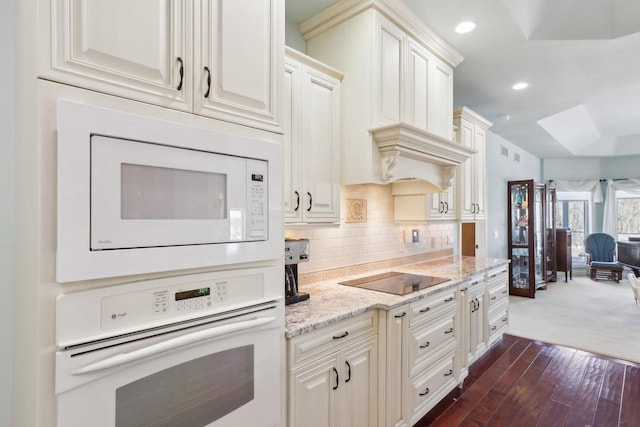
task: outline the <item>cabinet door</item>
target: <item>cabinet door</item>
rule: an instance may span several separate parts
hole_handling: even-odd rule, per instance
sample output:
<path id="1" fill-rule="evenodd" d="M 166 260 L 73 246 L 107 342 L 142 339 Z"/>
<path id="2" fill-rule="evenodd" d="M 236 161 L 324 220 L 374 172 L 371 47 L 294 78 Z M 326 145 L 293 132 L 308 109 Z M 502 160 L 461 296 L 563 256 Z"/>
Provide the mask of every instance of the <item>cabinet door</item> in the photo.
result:
<path id="1" fill-rule="evenodd" d="M 340 386 L 344 388 L 342 392 L 340 425 L 354 427 L 374 427 L 378 425 L 377 418 L 377 388 L 377 336 L 374 336 L 344 351 L 343 360 L 343 373 Z"/>
<path id="2" fill-rule="evenodd" d="M 134 2 L 126 0 L 55 0 L 50 3 L 52 18 L 52 44 L 43 42 L 42 49 L 47 53 L 40 56 L 40 74 L 49 79 L 97 91 L 181 110 L 191 110 L 192 83 L 190 76 L 193 68 L 191 54 L 191 2 L 183 0 L 163 0 L 151 2 Z"/>
<path id="3" fill-rule="evenodd" d="M 463 187 L 459 189 L 461 196 L 461 204 L 458 208 L 462 219 L 474 219 L 475 206 L 474 189 L 475 185 L 474 181 L 475 161 L 473 156 L 463 162 L 458 168 L 457 173 L 461 174 L 459 181 Z M 467 120 L 461 118 L 459 129 L 459 143 L 468 148 L 474 149 L 474 144 L 473 140 L 475 132 L 475 128 L 473 124 Z"/>
<path id="4" fill-rule="evenodd" d="M 252 127 L 278 132 L 282 132 L 280 125 L 280 96 L 284 51 L 283 30 L 283 0 L 199 0 L 195 20 L 201 22 L 200 33 L 196 40 L 195 58 L 196 68 L 194 75 L 195 96 L 194 111 L 199 114 Z"/>
<path id="5" fill-rule="evenodd" d="M 340 134 L 339 121 L 340 89 L 338 81 L 305 65 L 303 75 L 302 92 L 303 112 L 301 145 L 302 143 L 302 158 L 303 192 L 301 205 L 305 222 L 337 222 L 340 218 Z"/>
<path id="6" fill-rule="evenodd" d="M 293 427 L 301 426 L 318 427 L 338 426 L 338 411 L 337 406 L 339 402 L 338 395 L 341 379 L 337 369 L 338 365 L 337 355 L 334 355 L 312 363 L 305 367 L 289 373 L 289 415 L 288 426 Z"/>
<path id="7" fill-rule="evenodd" d="M 403 63 L 405 35 L 400 29 L 381 15 L 377 15 L 378 22 L 376 40 L 376 55 L 377 67 L 374 80 L 374 98 L 375 102 L 373 123 L 379 125 L 399 123 L 401 116 L 401 82 L 403 78 Z"/>
<path id="8" fill-rule="evenodd" d="M 470 295 L 469 307 L 470 311 L 469 324 L 469 358 L 468 363 L 470 364 L 483 353 L 486 348 L 487 337 L 486 326 L 487 322 L 486 317 L 485 296 L 483 292 L 475 295 Z"/>
<path id="9" fill-rule="evenodd" d="M 386 394 L 386 422 L 381 424 L 389 426 L 400 426 L 404 425 L 404 412 L 407 405 L 406 401 L 407 397 L 403 387 L 404 381 L 408 379 L 408 336 L 409 306 L 402 306 L 388 312 L 386 329 L 387 338 L 386 351 L 386 366 L 384 370 L 386 374 L 386 382 L 384 387 Z"/>
<path id="10" fill-rule="evenodd" d="M 424 131 L 428 131 L 428 120 L 429 106 L 428 102 L 429 94 L 429 72 L 431 65 L 431 56 L 425 49 L 412 39 L 408 39 L 407 48 L 408 53 L 407 58 L 406 96 L 407 96 L 405 121 L 410 124 Z"/>
<path id="11" fill-rule="evenodd" d="M 285 62 L 285 68 L 283 84 L 284 108 L 283 114 L 284 142 L 284 216 L 286 222 L 302 222 L 302 186 L 300 157 L 301 159 L 300 141 L 302 141 L 302 99 L 302 64 L 287 58 Z"/>
<path id="12" fill-rule="evenodd" d="M 486 194 L 485 190 L 486 184 L 486 131 L 478 126 L 475 126 L 474 141 L 474 148 L 477 152 L 473 155 L 474 171 L 473 169 L 474 179 L 474 198 L 476 205 L 476 207 L 474 215 L 476 220 L 486 218 Z"/>
<path id="13" fill-rule="evenodd" d="M 453 69 L 437 58 L 433 57 L 429 65 L 429 77 L 428 104 L 431 108 L 428 109 L 428 131 L 449 140 L 452 139 L 453 107 Z"/>

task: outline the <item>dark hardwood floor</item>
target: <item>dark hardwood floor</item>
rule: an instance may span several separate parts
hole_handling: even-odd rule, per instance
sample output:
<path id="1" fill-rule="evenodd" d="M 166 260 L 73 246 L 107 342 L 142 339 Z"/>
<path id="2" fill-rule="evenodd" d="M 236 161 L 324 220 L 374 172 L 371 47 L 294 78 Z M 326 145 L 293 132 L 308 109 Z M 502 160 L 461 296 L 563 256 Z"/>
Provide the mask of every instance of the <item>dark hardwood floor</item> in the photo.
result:
<path id="1" fill-rule="evenodd" d="M 495 427 L 503 426 L 578 427 L 640 427 L 640 365 L 565 347 L 547 344 L 505 334 L 504 339 L 498 343 L 470 367 L 470 372 L 461 389 L 456 389 L 427 415 L 417 423 L 416 427 L 437 426 L 447 427 L 460 426 Z"/>

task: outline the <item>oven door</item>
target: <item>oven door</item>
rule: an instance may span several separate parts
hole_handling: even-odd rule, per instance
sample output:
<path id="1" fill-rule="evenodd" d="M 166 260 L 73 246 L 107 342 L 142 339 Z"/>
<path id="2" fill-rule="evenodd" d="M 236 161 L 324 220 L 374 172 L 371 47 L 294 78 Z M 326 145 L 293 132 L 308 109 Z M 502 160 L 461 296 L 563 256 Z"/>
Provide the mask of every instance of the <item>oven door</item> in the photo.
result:
<path id="1" fill-rule="evenodd" d="M 140 248 L 233 242 L 266 239 L 266 181 L 267 165 L 264 161 L 97 135 L 91 135 L 91 250 Z M 260 226 L 247 228 L 249 221 Z M 261 218 L 252 217 L 262 214 Z"/>
<path id="2" fill-rule="evenodd" d="M 117 345 L 107 342 L 58 352 L 56 363 L 56 388 L 59 426 L 127 427 L 134 426 L 216 427 L 237 426 L 280 426 L 281 386 L 281 363 L 283 339 L 281 307 L 276 305 L 257 312 L 170 333 L 162 333 L 143 339 L 130 338 L 125 342 Z"/>

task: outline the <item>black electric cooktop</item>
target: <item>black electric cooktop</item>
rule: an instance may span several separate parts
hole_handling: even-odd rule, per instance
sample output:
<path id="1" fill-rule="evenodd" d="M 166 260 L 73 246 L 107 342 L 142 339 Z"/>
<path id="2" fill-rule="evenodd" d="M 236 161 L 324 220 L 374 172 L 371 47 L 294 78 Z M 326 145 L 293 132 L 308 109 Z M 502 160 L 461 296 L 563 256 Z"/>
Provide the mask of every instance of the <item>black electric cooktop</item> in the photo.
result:
<path id="1" fill-rule="evenodd" d="M 343 285 L 352 286 L 360 288 L 399 295 L 403 295 L 443 283 L 451 279 L 446 278 L 405 273 L 393 271 L 346 281 L 338 283 Z"/>

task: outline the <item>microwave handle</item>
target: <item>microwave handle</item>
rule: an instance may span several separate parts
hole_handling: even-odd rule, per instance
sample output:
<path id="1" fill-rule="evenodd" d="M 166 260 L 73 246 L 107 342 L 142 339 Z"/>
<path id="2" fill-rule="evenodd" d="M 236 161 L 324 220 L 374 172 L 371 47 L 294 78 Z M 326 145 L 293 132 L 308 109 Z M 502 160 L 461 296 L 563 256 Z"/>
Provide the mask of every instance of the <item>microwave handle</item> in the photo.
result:
<path id="1" fill-rule="evenodd" d="M 156 355 L 161 353 L 216 337 L 267 324 L 276 320 L 276 317 L 264 317 L 203 330 L 181 336 L 161 342 L 127 353 L 122 353 L 114 355 L 100 361 L 82 367 L 72 372 L 72 375 L 78 375 L 87 374 L 122 365 Z"/>

